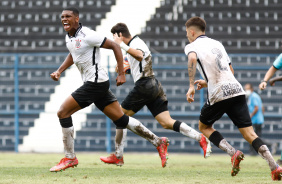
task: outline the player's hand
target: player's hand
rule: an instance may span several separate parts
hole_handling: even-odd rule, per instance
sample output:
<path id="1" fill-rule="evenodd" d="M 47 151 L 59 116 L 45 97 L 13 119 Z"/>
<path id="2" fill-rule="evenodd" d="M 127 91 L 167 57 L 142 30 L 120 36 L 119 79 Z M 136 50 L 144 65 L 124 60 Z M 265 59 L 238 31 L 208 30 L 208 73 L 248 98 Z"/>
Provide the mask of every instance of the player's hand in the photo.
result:
<path id="1" fill-rule="evenodd" d="M 119 44 L 123 42 L 122 37 L 121 39 L 122 33 L 119 34 L 119 36 L 116 32 L 114 35 L 113 33 L 113 38 L 116 43 Z"/>
<path id="2" fill-rule="evenodd" d="M 197 85 L 197 88 L 195 89 L 199 90 L 203 88 L 207 87 L 207 82 L 205 80 L 199 79 L 201 80 L 197 80 L 193 83 Z"/>
<path id="3" fill-rule="evenodd" d="M 116 85 L 119 86 L 125 83 L 126 82 L 126 78 L 124 72 L 123 74 L 119 74 L 116 79 Z"/>
<path id="4" fill-rule="evenodd" d="M 194 87 L 190 87 L 186 95 L 188 103 L 189 102 L 190 103 L 194 102 L 194 100 L 195 88 Z"/>
<path id="5" fill-rule="evenodd" d="M 53 72 L 51 75 L 50 73 L 50 77 L 55 81 L 58 81 L 60 77 L 61 74 L 57 71 Z"/>
<path id="6" fill-rule="evenodd" d="M 267 82 L 261 82 L 259 86 L 260 89 L 263 90 L 266 88 L 267 84 Z"/>
<path id="7" fill-rule="evenodd" d="M 271 79 L 270 78 L 269 83 L 271 86 L 275 86 L 275 81 Z"/>

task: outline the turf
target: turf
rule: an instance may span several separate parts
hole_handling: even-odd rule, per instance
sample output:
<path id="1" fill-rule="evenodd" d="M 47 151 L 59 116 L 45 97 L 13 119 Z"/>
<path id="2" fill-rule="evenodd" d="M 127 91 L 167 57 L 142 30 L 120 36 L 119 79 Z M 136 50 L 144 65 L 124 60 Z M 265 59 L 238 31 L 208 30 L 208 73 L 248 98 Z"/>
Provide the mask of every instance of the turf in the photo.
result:
<path id="1" fill-rule="evenodd" d="M 75 168 L 70 168 L 62 172 L 54 173 L 49 172 L 50 167 L 58 163 L 64 154 L 27 154 L 5 153 L 0 153 L 0 161 L 1 165 L 0 172 L 0 183 L 11 184 L 34 184 L 47 184 L 54 183 L 59 184 L 63 183 L 70 184 L 74 183 L 76 184 L 97 183 L 101 184 L 106 183 L 132 184 L 145 183 L 152 184 L 157 183 L 168 184 L 183 183 L 195 184 L 210 183 L 260 183 L 273 183 L 270 176 L 268 165 L 265 160 L 258 156 L 254 157 L 248 155 L 241 163 L 241 170 L 237 176 L 231 177 L 231 166 L 230 157 L 226 155 L 212 155 L 209 159 L 204 159 L 201 155 L 181 154 L 170 153 L 168 164 L 166 168 L 161 168 L 161 162 L 157 154 L 152 153 L 140 154 L 135 154 L 125 153 L 125 165 L 121 167 L 105 164 L 100 161 L 98 157 L 108 155 L 105 153 L 76 153 L 80 164 Z M 279 159 L 276 155 L 275 159 Z"/>

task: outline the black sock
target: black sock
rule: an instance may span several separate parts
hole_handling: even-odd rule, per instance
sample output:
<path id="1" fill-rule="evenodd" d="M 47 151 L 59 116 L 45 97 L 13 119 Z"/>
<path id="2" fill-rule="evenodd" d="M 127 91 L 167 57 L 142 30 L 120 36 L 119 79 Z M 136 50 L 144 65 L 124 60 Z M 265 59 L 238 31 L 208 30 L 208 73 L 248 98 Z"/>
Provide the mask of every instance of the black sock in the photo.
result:
<path id="1" fill-rule="evenodd" d="M 224 139 L 222 135 L 217 131 L 215 131 L 210 135 L 209 139 L 212 143 L 218 147 L 219 147 L 219 145 L 222 139 L 223 140 Z"/>
<path id="2" fill-rule="evenodd" d="M 253 139 L 252 145 L 256 152 L 258 153 L 259 148 L 263 145 L 265 145 L 265 144 L 258 136 L 254 141 Z"/>
<path id="3" fill-rule="evenodd" d="M 182 122 L 181 122 L 177 120 L 176 120 L 174 124 L 173 125 L 173 130 L 177 132 L 180 132 L 180 126 Z"/>
<path id="4" fill-rule="evenodd" d="M 68 128 L 73 126 L 71 115 L 70 117 L 62 119 L 59 119 L 60 123 L 63 128 Z"/>

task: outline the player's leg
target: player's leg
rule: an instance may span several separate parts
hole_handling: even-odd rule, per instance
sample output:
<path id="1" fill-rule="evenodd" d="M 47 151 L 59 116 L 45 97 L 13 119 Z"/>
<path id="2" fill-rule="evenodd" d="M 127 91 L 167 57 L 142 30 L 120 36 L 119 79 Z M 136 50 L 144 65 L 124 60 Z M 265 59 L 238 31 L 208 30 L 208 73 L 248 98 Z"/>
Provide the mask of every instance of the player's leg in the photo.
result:
<path id="1" fill-rule="evenodd" d="M 210 142 L 205 136 L 194 129 L 185 123 L 178 120 L 176 120 L 172 119 L 168 110 L 160 107 L 156 108 L 151 108 L 151 107 L 148 109 L 152 109 L 152 114 L 157 114 L 155 117 L 156 120 L 161 124 L 163 128 L 173 130 L 182 134 L 187 137 L 194 139 L 198 141 L 202 149 L 203 149 L 204 155 L 205 158 L 209 157 L 211 152 L 211 147 Z M 160 113 L 160 109 L 164 109 L 166 111 L 161 112 Z M 166 103 L 163 105 L 167 106 Z"/>
<path id="2" fill-rule="evenodd" d="M 248 142 L 252 145 L 255 150 L 262 158 L 266 160 L 268 164 L 271 171 L 273 181 L 274 180 L 281 180 L 282 176 L 282 168 L 277 164 L 272 155 L 266 144 L 258 137 L 254 131 L 252 126 L 249 127 L 239 128 L 239 130 L 247 142 Z"/>
<path id="3" fill-rule="evenodd" d="M 115 145 L 115 156 L 119 159 L 123 158 L 124 147 L 124 143 L 126 139 L 127 133 L 127 128 L 116 128 Z M 125 109 L 121 107 L 123 112 L 128 116 L 132 116 L 136 113 L 134 111 L 130 110 L 125 110 Z"/>
<path id="4" fill-rule="evenodd" d="M 76 166 L 78 165 L 78 161 L 74 152 L 74 129 L 71 116 L 72 114 L 81 109 L 81 108 L 72 96 L 69 96 L 63 103 L 57 113 L 61 126 L 62 126 L 63 140 L 65 154 L 65 158 L 64 158 L 55 166 L 50 169 L 51 172 L 55 172 L 67 169 L 67 168 Z"/>
<path id="5" fill-rule="evenodd" d="M 114 156 L 114 160 L 117 156 L 121 160 L 124 147 L 122 143 L 125 141 L 126 137 L 126 128 L 130 129 L 132 131 L 136 134 L 146 139 L 154 145 L 158 150 L 162 150 L 168 146 L 168 142 L 167 138 L 160 138 L 153 133 L 137 120 L 133 118 L 130 117 L 129 120 L 130 120 L 127 126 L 117 126 L 116 135 L 116 153 L 119 155 L 112 155 L 109 157 L 101 157 L 101 160 L 105 162 L 109 163 L 112 157 L 113 158 Z M 137 92 L 136 87 L 129 93 L 129 94 L 125 99 L 122 104 L 122 107 L 126 107 L 121 110 L 126 114 L 132 116 L 142 108 L 146 102 L 146 98 L 138 91 Z M 164 167 L 166 164 L 166 159 L 162 159 L 162 166 Z M 122 139 L 117 139 L 118 137 L 122 137 Z M 112 110 L 108 110 L 109 113 Z M 115 124 L 117 123 L 114 120 Z M 124 130 L 119 130 L 119 129 L 123 129 Z M 131 110 L 126 110 L 129 109 Z"/>
<path id="6" fill-rule="evenodd" d="M 230 105 L 231 104 L 230 99 L 219 102 L 218 102 L 212 105 L 205 104 L 202 109 L 201 112 L 199 124 L 199 130 L 216 146 L 231 156 L 232 169 L 231 174 L 232 176 L 236 176 L 236 175 L 239 171 L 239 164 L 244 157 L 244 155 L 241 151 L 237 150 L 226 141 L 221 134 L 212 127 L 213 123 L 222 117 L 226 110 Z"/>
<path id="7" fill-rule="evenodd" d="M 277 164 L 273 158 L 272 155 L 267 146 L 257 135 L 253 129 L 251 119 L 248 111 L 248 107 L 246 101 L 245 96 L 240 96 L 233 98 L 234 102 L 230 108 L 228 109 L 227 114 L 233 122 L 239 129 L 240 132 L 243 136 L 246 141 L 250 143 L 258 154 L 264 159 L 268 162 L 270 169 L 272 173 L 272 179 L 276 180 L 281 179 L 282 175 L 282 168 L 278 165 Z"/>

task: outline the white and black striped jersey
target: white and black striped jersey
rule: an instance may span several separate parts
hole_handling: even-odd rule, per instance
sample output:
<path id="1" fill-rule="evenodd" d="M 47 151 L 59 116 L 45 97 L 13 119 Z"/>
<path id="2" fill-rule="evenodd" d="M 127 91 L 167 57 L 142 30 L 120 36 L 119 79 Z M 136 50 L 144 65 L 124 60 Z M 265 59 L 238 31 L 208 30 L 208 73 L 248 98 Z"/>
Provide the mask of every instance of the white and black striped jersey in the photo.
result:
<path id="1" fill-rule="evenodd" d="M 106 37 L 101 36 L 96 32 L 80 24 L 80 26 L 77 30 L 74 36 L 72 37 L 67 34 L 65 39 L 66 41 L 66 45 L 69 51 L 72 56 L 74 64 L 76 65 L 81 74 L 83 82 L 89 81 L 97 83 L 104 82 L 109 80 L 108 74 L 101 66 L 100 48 L 104 43 L 106 41 Z"/>
<path id="2" fill-rule="evenodd" d="M 217 102 L 237 96 L 245 94 L 242 85 L 237 81 L 232 72 L 229 66 L 231 63 L 229 58 L 224 47 L 220 42 L 210 38 L 204 35 L 197 37 L 196 40 L 189 44 L 185 48 L 185 53 L 187 56 L 192 52 L 196 53 L 197 57 L 197 68 L 201 74 L 203 78 L 208 84 L 208 95 L 207 99 L 210 106 Z"/>
<path id="3" fill-rule="evenodd" d="M 131 74 L 135 83 L 137 81 L 142 77 L 148 77 L 154 75 L 152 68 L 151 52 L 150 51 L 148 47 L 143 40 L 141 40 L 138 36 L 134 36 L 129 42 L 128 45 L 131 48 L 142 51 L 143 53 L 143 60 L 141 61 L 136 60 L 134 57 L 129 54 L 127 54 L 127 56 L 131 71 Z"/>

